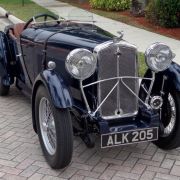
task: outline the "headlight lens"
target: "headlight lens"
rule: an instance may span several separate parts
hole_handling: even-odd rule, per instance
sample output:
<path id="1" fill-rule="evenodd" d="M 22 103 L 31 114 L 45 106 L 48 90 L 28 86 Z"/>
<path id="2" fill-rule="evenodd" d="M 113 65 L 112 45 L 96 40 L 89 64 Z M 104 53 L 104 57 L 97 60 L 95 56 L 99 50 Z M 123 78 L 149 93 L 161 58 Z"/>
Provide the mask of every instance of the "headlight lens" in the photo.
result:
<path id="1" fill-rule="evenodd" d="M 146 50 L 145 54 L 146 58 L 146 62 L 148 66 L 152 71 L 157 72 L 163 71 L 167 69 L 170 65 L 174 56 L 174 55 L 171 50 L 168 46 L 162 43 L 156 43 L 154 44 L 153 44 Z"/>
<path id="2" fill-rule="evenodd" d="M 89 78 L 95 71 L 97 63 L 97 59 L 94 57 L 93 53 L 86 49 L 76 49 L 72 51 L 71 51 L 67 57 L 65 64 L 67 70 L 73 77 L 77 79 L 82 80 Z"/>

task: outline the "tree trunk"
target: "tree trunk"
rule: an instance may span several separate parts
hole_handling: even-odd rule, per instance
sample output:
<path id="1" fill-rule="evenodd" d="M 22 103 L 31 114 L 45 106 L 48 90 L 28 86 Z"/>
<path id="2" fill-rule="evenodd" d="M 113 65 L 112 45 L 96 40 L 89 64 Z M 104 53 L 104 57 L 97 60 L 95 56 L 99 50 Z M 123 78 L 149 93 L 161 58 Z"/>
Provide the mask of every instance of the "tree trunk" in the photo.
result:
<path id="1" fill-rule="evenodd" d="M 144 16 L 144 12 L 146 5 L 147 7 L 148 1 L 148 0 L 132 0 L 131 13 L 135 16 Z"/>

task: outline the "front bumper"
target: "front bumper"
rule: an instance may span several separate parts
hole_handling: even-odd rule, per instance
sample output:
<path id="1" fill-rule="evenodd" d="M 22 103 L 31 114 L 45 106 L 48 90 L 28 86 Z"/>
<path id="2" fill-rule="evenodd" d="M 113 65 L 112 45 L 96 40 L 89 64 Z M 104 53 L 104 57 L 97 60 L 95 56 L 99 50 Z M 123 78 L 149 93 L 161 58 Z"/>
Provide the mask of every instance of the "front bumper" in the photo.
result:
<path id="1" fill-rule="evenodd" d="M 152 110 L 147 110 L 140 110 L 139 111 L 138 115 L 131 117 L 126 118 L 116 119 L 109 121 L 106 120 L 99 117 L 96 122 L 97 122 L 98 127 L 100 135 L 101 134 L 116 133 L 124 131 L 127 131 L 139 129 L 145 129 L 153 127 L 159 127 L 160 125 L 160 118 L 159 113 L 156 112 Z"/>

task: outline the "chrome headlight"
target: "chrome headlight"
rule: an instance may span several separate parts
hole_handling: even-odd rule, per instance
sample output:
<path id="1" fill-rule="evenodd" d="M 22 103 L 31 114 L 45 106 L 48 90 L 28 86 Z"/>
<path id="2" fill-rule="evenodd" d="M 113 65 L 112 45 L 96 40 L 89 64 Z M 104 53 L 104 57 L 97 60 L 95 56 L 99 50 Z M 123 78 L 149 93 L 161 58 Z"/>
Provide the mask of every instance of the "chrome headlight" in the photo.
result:
<path id="1" fill-rule="evenodd" d="M 94 57 L 93 53 L 86 49 L 76 49 L 72 51 L 71 51 L 67 57 L 65 64 L 67 70 L 73 77 L 77 79 L 82 80 L 89 78 L 95 71 L 97 63 L 97 59 Z"/>
<path id="2" fill-rule="evenodd" d="M 152 71 L 157 72 L 163 71 L 167 69 L 170 65 L 172 61 L 172 60 L 175 56 L 172 52 L 170 48 L 166 45 L 162 43 L 154 43 L 156 44 L 152 44 L 146 51 L 145 54 L 146 58 L 146 62 L 148 66 Z"/>

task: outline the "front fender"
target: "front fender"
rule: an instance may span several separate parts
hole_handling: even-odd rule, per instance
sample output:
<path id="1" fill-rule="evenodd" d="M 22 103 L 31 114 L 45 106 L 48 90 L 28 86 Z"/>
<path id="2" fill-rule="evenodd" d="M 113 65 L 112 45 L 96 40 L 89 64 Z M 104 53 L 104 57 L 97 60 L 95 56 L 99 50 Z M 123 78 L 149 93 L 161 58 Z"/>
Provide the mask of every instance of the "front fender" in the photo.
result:
<path id="1" fill-rule="evenodd" d="M 164 70 L 163 75 L 167 76 L 168 78 L 168 80 L 169 84 L 173 86 L 173 88 L 174 88 L 178 91 L 180 91 L 180 65 L 176 64 L 178 63 L 173 62 L 169 68 L 165 71 Z"/>
<path id="2" fill-rule="evenodd" d="M 68 108 L 72 107 L 72 97 L 70 93 L 69 89 L 65 83 L 62 77 L 53 71 L 49 70 L 45 70 L 38 76 L 36 80 L 33 88 L 33 92 L 37 89 L 36 84 L 40 81 L 41 81 L 48 91 L 49 94 L 55 107 L 58 108 Z"/>
<path id="3" fill-rule="evenodd" d="M 73 102 L 71 94 L 68 87 L 64 81 L 62 77 L 55 72 L 50 70 L 44 70 L 43 72 L 39 74 L 35 81 L 33 88 L 32 95 L 32 112 L 33 126 L 36 133 L 37 131 L 36 127 L 35 112 L 34 106 L 35 104 L 35 98 L 37 90 L 40 85 L 44 85 L 48 92 L 51 98 L 53 103 L 56 108 L 70 108 L 73 106 Z"/>
<path id="4" fill-rule="evenodd" d="M 7 45 L 8 41 L 7 43 L 7 38 L 5 34 L 6 33 L 0 32 L 0 77 L 4 78 L 3 79 L 3 82 L 1 82 L 5 85 L 9 86 L 11 84 L 10 79 L 10 77 L 7 69 L 8 67 L 9 54 L 7 53 L 9 53 Z"/>
<path id="5" fill-rule="evenodd" d="M 155 80 L 153 88 L 153 93 L 158 93 L 160 92 L 162 88 L 163 78 L 165 75 L 166 79 L 164 86 L 164 91 L 169 92 L 167 91 L 174 89 L 172 90 L 180 91 L 180 67 L 177 63 L 173 62 L 170 67 L 166 70 L 162 72 L 156 73 Z M 151 70 L 148 69 L 146 73 L 145 72 L 145 77 L 149 77 L 148 78 L 152 77 Z M 148 88 L 150 84 L 151 83 L 143 80 L 142 83 L 145 83 Z"/>

